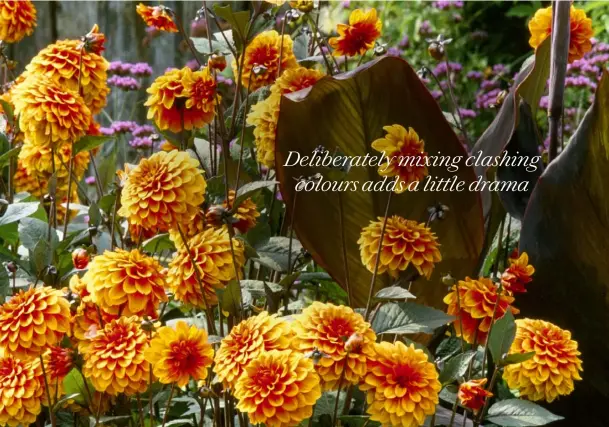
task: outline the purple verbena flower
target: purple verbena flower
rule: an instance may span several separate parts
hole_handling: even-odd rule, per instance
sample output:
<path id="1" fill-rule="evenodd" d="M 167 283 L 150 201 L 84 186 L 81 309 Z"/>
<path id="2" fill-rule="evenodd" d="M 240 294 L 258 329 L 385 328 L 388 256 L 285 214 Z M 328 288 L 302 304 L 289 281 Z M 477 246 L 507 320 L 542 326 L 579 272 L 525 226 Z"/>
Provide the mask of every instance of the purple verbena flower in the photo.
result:
<path id="1" fill-rule="evenodd" d="M 433 73 L 437 76 L 442 75 L 446 73 L 447 67 L 446 62 L 440 62 L 435 68 Z M 456 72 L 457 73 L 461 71 L 463 66 L 459 63 L 454 62 L 450 62 L 448 66 L 452 72 Z"/>
<path id="2" fill-rule="evenodd" d="M 407 49 L 409 46 L 409 39 L 408 35 L 405 35 L 400 41 L 398 44 L 399 47 L 405 49 Z"/>
<path id="3" fill-rule="evenodd" d="M 142 85 L 133 77 L 113 75 L 107 81 L 109 86 L 113 86 L 118 88 L 122 90 L 128 91 L 139 90 Z"/>
<path id="4" fill-rule="evenodd" d="M 481 80 L 483 77 L 483 73 L 479 71 L 470 71 L 466 74 L 466 78 L 469 80 Z"/>
<path id="5" fill-rule="evenodd" d="M 155 131 L 154 127 L 150 125 L 146 124 L 142 125 L 138 125 L 131 131 L 132 135 L 138 137 L 143 136 L 147 136 L 153 134 Z"/>
<path id="6" fill-rule="evenodd" d="M 85 178 L 85 182 L 86 184 L 91 185 L 95 184 L 96 180 L 94 176 L 89 176 Z"/>
<path id="7" fill-rule="evenodd" d="M 111 124 L 111 128 L 113 129 L 115 134 L 128 133 L 132 132 L 138 125 L 137 123 L 130 121 L 116 121 Z"/>
<path id="8" fill-rule="evenodd" d="M 152 147 L 154 142 L 150 136 L 145 136 L 141 137 L 136 137 L 129 141 L 129 145 L 132 147 L 137 148 L 148 148 Z"/>
<path id="9" fill-rule="evenodd" d="M 139 63 L 132 64 L 131 67 L 131 74 L 136 77 L 148 77 L 152 75 L 153 71 L 152 67 L 147 63 L 143 62 L 137 62 Z"/>
<path id="10" fill-rule="evenodd" d="M 401 52 L 399 48 L 394 47 L 390 47 L 387 51 L 387 55 L 389 56 L 400 57 L 402 52 Z"/>
<path id="11" fill-rule="evenodd" d="M 420 24 L 419 30 L 419 34 L 422 36 L 428 36 L 432 34 L 433 33 L 430 21 L 426 20 Z"/>
<path id="12" fill-rule="evenodd" d="M 459 108 L 459 112 L 462 118 L 473 118 L 477 117 L 478 114 L 473 110 L 464 108 Z"/>
<path id="13" fill-rule="evenodd" d="M 108 74 L 111 75 L 115 75 L 124 76 L 130 74 L 131 70 L 131 64 L 122 62 L 123 61 L 112 61 L 109 65 L 108 70 Z"/>
<path id="14" fill-rule="evenodd" d="M 114 129 L 106 127 L 101 127 L 100 130 L 101 134 L 105 136 L 109 136 L 114 135 L 115 132 Z"/>
<path id="15" fill-rule="evenodd" d="M 432 6 L 440 10 L 446 10 L 452 8 L 450 7 L 457 8 L 462 8 L 463 6 L 463 1 L 457 0 L 440 0 L 432 2 Z"/>

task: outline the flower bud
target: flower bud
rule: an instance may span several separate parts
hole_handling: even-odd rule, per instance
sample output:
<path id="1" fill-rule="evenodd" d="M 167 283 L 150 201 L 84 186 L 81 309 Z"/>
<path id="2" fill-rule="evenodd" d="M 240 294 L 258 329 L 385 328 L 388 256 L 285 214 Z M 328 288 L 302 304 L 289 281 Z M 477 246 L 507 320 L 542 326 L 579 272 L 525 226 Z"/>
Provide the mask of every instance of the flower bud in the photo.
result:
<path id="1" fill-rule="evenodd" d="M 208 62 L 208 66 L 210 69 L 214 69 L 223 72 L 227 65 L 227 62 L 225 56 L 220 54 L 213 54 L 209 57 Z"/>
<path id="2" fill-rule="evenodd" d="M 429 44 L 428 51 L 431 57 L 439 61 L 444 59 L 445 55 L 445 50 L 442 44 L 438 43 L 434 41 Z"/>
<path id="3" fill-rule="evenodd" d="M 312 11 L 315 5 L 313 0 L 298 0 L 296 1 L 290 1 L 289 4 L 291 8 L 297 9 L 301 12 L 306 13 Z"/>
<path id="4" fill-rule="evenodd" d="M 88 265 L 90 259 L 89 254 L 87 250 L 83 248 L 76 248 L 72 253 L 72 259 L 75 269 L 85 269 Z"/>

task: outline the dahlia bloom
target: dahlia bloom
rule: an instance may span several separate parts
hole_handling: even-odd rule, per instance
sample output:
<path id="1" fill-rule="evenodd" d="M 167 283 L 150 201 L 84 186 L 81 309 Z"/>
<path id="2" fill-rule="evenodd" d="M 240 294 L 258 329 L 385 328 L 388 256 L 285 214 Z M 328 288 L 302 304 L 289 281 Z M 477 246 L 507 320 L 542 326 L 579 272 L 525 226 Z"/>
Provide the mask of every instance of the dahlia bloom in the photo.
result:
<path id="1" fill-rule="evenodd" d="M 106 324 L 88 343 L 83 355 L 84 359 L 83 374 L 90 379 L 96 390 L 115 396 L 123 392 L 128 396 L 146 391 L 149 379 L 150 365 L 144 358 L 144 353 L 150 344 L 147 334 L 140 327 L 140 319 L 134 315 L 133 317 L 121 317 Z"/>
<path id="2" fill-rule="evenodd" d="M 476 280 L 466 277 L 465 281 L 459 281 L 444 298 L 444 303 L 448 305 L 447 313 L 456 317 L 453 322 L 457 335 L 462 337 L 469 344 L 477 343 L 481 345 L 485 343 L 490 329 L 497 299 L 499 300 L 495 317 L 495 321 L 503 317 L 509 309 L 514 315 L 520 311 L 510 305 L 514 302 L 514 297 L 503 293 L 499 294 L 497 285 L 487 278 L 482 277 Z"/>
<path id="3" fill-rule="evenodd" d="M 488 379 L 484 378 L 483 379 L 471 380 L 463 383 L 459 386 L 458 393 L 458 399 L 462 406 L 474 411 L 479 411 L 484 406 L 486 399 L 491 397 L 494 395 L 490 391 L 486 391 L 484 387 Z"/>
<path id="4" fill-rule="evenodd" d="M 148 230 L 163 232 L 173 227 L 183 226 L 193 220 L 203 202 L 206 188 L 206 182 L 201 171 L 198 167 L 198 161 L 192 158 L 188 153 L 175 150 L 170 152 L 157 152 L 150 157 L 141 160 L 139 164 L 128 172 L 121 195 L 121 207 L 117 213 L 126 218 L 130 224 L 134 224 Z"/>
<path id="5" fill-rule="evenodd" d="M 273 350 L 285 350 L 290 348 L 293 334 L 288 323 L 280 319 L 276 314 L 270 315 L 265 311 L 257 315 L 244 320 L 232 328 L 229 334 L 221 340 L 221 344 L 216 354 L 214 369 L 218 379 L 227 388 L 233 389 L 237 381 L 242 375 L 246 366 L 260 354 Z"/>
<path id="6" fill-rule="evenodd" d="M 234 222 L 232 224 L 234 228 L 238 230 L 243 234 L 256 225 L 257 219 L 260 215 L 256 203 L 250 198 L 248 198 L 242 202 L 241 202 L 233 216 Z M 236 193 L 234 190 L 229 190 L 229 197 L 228 204 L 225 199 L 223 206 L 227 208 L 232 208 Z"/>
<path id="7" fill-rule="evenodd" d="M 63 89 L 78 93 L 80 70 L 83 74 L 80 78 L 80 93 L 92 115 L 99 114 L 106 104 L 107 95 L 110 91 L 106 83 L 108 65 L 108 61 L 98 54 L 92 51 L 82 50 L 82 42 L 78 40 L 61 40 L 41 50 L 32 60 L 25 70 L 31 75 L 45 75 L 53 80 Z M 82 52 L 82 65 L 81 62 L 81 50 Z"/>
<path id="8" fill-rule="evenodd" d="M 526 252 L 524 252 L 516 259 L 510 259 L 510 265 L 501 276 L 501 281 L 504 289 L 513 293 L 522 293 L 526 292 L 525 285 L 532 281 L 531 277 L 535 271 L 534 267 L 528 263 L 528 256 Z"/>
<path id="9" fill-rule="evenodd" d="M 508 354 L 515 354 L 535 352 L 534 357 L 518 364 L 512 364 L 505 367 L 503 377 L 511 389 L 517 389 L 521 397 L 533 401 L 543 400 L 551 403 L 560 396 L 566 396 L 574 391 L 574 381 L 581 380 L 582 362 L 579 357 L 578 343 L 571 338 L 571 333 L 549 322 L 531 319 L 516 319 L 517 330 L 515 339 Z"/>
<path id="10" fill-rule="evenodd" d="M 373 346 L 376 340 L 376 335 L 367 321 L 358 313 L 354 312 L 352 308 L 345 306 L 339 306 L 329 303 L 314 302 L 309 307 L 305 308 L 301 314 L 297 316 L 292 325 L 295 336 L 292 344 L 293 348 L 303 353 L 309 353 L 316 349 L 325 354 L 318 362 L 316 369 L 321 379 L 324 390 L 330 390 L 350 384 L 358 384 L 367 373 L 366 366 L 368 358 L 373 354 Z M 358 344 L 350 348 L 345 344 L 352 336 L 359 336 Z"/>
<path id="11" fill-rule="evenodd" d="M 236 383 L 234 396 L 238 399 L 237 409 L 248 414 L 250 421 L 254 424 L 264 423 L 267 427 L 287 427 L 296 425 L 301 421 L 313 416 L 313 406 L 321 396 L 321 389 L 318 376 L 315 372 L 312 360 L 292 350 L 272 350 L 260 354 L 247 365 L 243 374 Z"/>
<path id="12" fill-rule="evenodd" d="M 215 108 L 220 99 L 216 89 L 216 83 L 208 68 L 198 71 L 193 71 L 187 67 L 180 69 L 172 69 L 156 79 L 146 91 L 150 95 L 144 105 L 149 107 L 147 118 L 154 120 L 160 130 L 168 129 L 173 132 L 201 128 L 212 121 L 215 114 Z"/>
<path id="13" fill-rule="evenodd" d="M 103 329 L 102 324 L 105 325 L 120 317 L 116 314 L 112 315 L 100 309 L 96 304 L 92 302 L 90 296 L 83 296 L 81 292 L 81 301 L 72 319 L 72 335 L 77 343 L 80 352 L 84 351 L 92 338 L 96 337 L 99 330 Z"/>
<path id="14" fill-rule="evenodd" d="M 268 98 L 253 105 L 250 112 L 247 117 L 247 124 L 254 127 L 253 133 L 255 138 L 256 152 L 256 157 L 257 161 L 268 168 L 275 168 L 275 142 L 277 125 L 279 117 L 280 95 L 276 94 L 271 94 Z"/>
<path id="15" fill-rule="evenodd" d="M 366 396 L 368 405 L 367 412 L 371 415 L 370 420 L 380 422 L 383 427 L 397 426 L 408 427 L 422 426 L 427 416 L 434 413 L 438 402 L 441 385 L 438 379 L 438 373 L 433 363 L 429 362 L 427 356 L 423 350 L 417 349 L 413 345 L 407 346 L 400 341 L 393 344 L 386 342 L 382 342 L 374 345 L 374 355 L 368 359 L 368 372 L 360 389 L 367 392 Z"/>
<path id="16" fill-rule="evenodd" d="M 121 249 L 116 249 L 112 251 L 106 251 L 101 255 L 95 256 L 82 280 L 87 284 L 87 289 L 91 296 L 92 301 L 107 313 L 127 316 L 136 315 L 143 315 L 156 316 L 156 310 L 161 302 L 168 301 L 164 289 L 166 284 L 162 266 L 155 259 L 145 255 L 136 249 L 129 252 Z"/>
<path id="17" fill-rule="evenodd" d="M 156 30 L 170 32 L 178 32 L 178 29 L 172 18 L 170 9 L 161 5 L 151 7 L 141 3 L 136 6 L 136 10 L 138 14 L 143 19 L 147 26 L 155 28 Z"/>
<path id="18" fill-rule="evenodd" d="M 240 57 L 233 60 L 232 66 L 235 77 L 239 76 L 239 68 L 243 60 L 243 69 L 241 73 L 241 81 L 244 88 L 249 88 L 250 91 L 254 91 L 261 87 L 272 84 L 277 78 L 278 69 L 280 63 L 282 72 L 286 70 L 297 66 L 297 61 L 294 55 L 293 48 L 293 42 L 290 35 L 285 34 L 282 36 L 274 30 L 262 32 L 255 37 L 245 49 L 245 58 Z M 255 69 L 256 66 L 263 66 L 266 68 L 263 72 L 256 74 Z"/>
<path id="19" fill-rule="evenodd" d="M 382 127 L 387 133 L 385 137 L 375 140 L 371 145 L 373 149 L 383 153 L 387 158 L 387 163 L 383 165 L 379 166 L 378 172 L 380 176 L 394 177 L 398 177 L 398 183 L 394 191 L 399 194 L 409 189 L 409 185 L 414 182 L 421 182 L 428 174 L 428 169 L 426 165 L 426 159 L 428 155 L 424 150 L 424 142 L 412 128 L 406 129 L 400 125 L 397 124 L 389 126 Z"/>
<path id="20" fill-rule="evenodd" d="M 233 238 L 232 243 L 235 254 L 235 267 L 231 251 L 230 236 L 225 227 L 221 229 L 207 229 L 188 240 L 188 246 L 191 251 L 190 257 L 185 245 L 178 245 L 176 254 L 170 263 L 167 275 L 167 282 L 176 299 L 194 307 L 202 308 L 215 306 L 218 302 L 216 289 L 224 288 L 229 281 L 236 278 L 235 268 L 240 269 L 245 263 L 244 252 L 244 247 L 240 240 Z M 195 268 L 197 267 L 202 284 L 198 282 Z M 194 260 L 195 266 L 191 261 L 191 256 Z"/>
<path id="21" fill-rule="evenodd" d="M 42 409 L 41 402 L 44 391 L 44 380 L 39 358 L 20 360 L 11 356 L 0 357 L 0 425 L 13 427 L 22 426 L 27 426 L 35 422 Z"/>
<path id="22" fill-rule="evenodd" d="M 354 56 L 358 54 L 362 55 L 374 47 L 374 43 L 381 36 L 382 22 L 377 16 L 377 10 L 373 8 L 366 12 L 360 9 L 356 9 L 349 15 L 349 24 L 337 24 L 338 37 L 333 37 L 328 40 L 329 45 L 334 49 L 333 55 L 338 56 Z"/>
<path id="23" fill-rule="evenodd" d="M 297 67 L 288 69 L 279 77 L 271 87 L 271 93 L 283 95 L 299 91 L 305 88 L 311 87 L 325 76 L 323 72 L 313 69 L 309 69 L 298 65 Z"/>
<path id="24" fill-rule="evenodd" d="M 70 329 L 70 309 L 68 301 L 64 297 L 62 291 L 47 287 L 33 287 L 26 291 L 21 291 L 6 302 L 0 306 L 0 346 L 6 353 L 20 358 L 35 357 L 41 355 L 49 345 L 53 345 L 59 342 Z"/>
<path id="25" fill-rule="evenodd" d="M 207 379 L 208 369 L 212 364 L 214 353 L 212 346 L 208 342 L 208 337 L 206 331 L 195 326 L 188 326 L 186 322 L 178 321 L 175 329 L 166 326 L 159 329 L 144 354 L 147 361 L 151 363 L 154 375 L 158 378 L 160 382 L 166 384 L 175 383 L 180 387 L 186 386 L 190 378 L 196 381 Z"/>
<path id="26" fill-rule="evenodd" d="M 587 17 L 584 10 L 571 6 L 570 11 L 570 33 L 568 63 L 570 63 L 581 58 L 592 49 L 591 39 L 594 35 L 594 31 L 592 27 L 592 20 Z M 536 49 L 552 32 L 552 6 L 538 10 L 528 24 L 531 35 L 529 42 L 530 46 Z"/>
<path id="27" fill-rule="evenodd" d="M 64 393 L 63 385 L 63 381 L 66 376 L 74 366 L 74 352 L 70 349 L 56 345 L 49 348 L 45 353 L 43 358 L 46 376 L 50 391 L 51 399 L 52 404 L 49 404 L 47 395 L 43 392 L 42 399 L 42 404 L 50 407 L 57 402 Z"/>
<path id="28" fill-rule="evenodd" d="M 420 275 L 429 279 L 434 268 L 434 264 L 442 260 L 436 235 L 425 224 L 395 216 L 387 218 L 378 267 L 378 274 L 388 272 L 391 277 L 398 278 L 399 272 L 406 270 L 411 263 Z M 370 272 L 374 272 L 384 219 L 380 216 L 377 221 L 371 221 L 369 225 L 364 228 L 357 243 L 360 245 L 360 254 L 363 264 Z"/>
<path id="29" fill-rule="evenodd" d="M 14 43 L 19 41 L 25 37 L 31 35 L 36 27 L 36 10 L 33 4 L 30 0 L 22 0 L 18 1 L 10 0 L 2 0 L 0 3 L 0 40 L 9 43 Z"/>

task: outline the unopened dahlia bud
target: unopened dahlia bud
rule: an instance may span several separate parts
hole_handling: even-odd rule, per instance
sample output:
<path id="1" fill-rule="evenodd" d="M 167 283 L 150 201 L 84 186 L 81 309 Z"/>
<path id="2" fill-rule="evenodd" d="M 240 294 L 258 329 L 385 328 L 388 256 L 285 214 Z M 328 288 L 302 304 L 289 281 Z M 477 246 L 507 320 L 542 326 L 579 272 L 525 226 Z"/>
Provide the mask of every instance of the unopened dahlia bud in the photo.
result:
<path id="1" fill-rule="evenodd" d="M 220 54 L 213 54 L 209 57 L 208 62 L 208 66 L 210 69 L 214 69 L 223 72 L 227 65 L 227 62 L 225 56 Z"/>
<path id="2" fill-rule="evenodd" d="M 72 253 L 72 259 L 75 269 L 85 269 L 88 265 L 90 259 L 89 254 L 87 250 L 83 248 L 76 248 Z"/>

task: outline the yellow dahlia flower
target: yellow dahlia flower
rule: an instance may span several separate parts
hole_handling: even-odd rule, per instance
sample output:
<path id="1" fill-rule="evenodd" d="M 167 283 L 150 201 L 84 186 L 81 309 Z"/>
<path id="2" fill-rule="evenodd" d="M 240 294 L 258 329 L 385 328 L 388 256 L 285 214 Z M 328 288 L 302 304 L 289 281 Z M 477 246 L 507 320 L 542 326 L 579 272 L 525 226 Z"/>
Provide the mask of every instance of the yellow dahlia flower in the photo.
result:
<path id="1" fill-rule="evenodd" d="M 308 69 L 298 65 L 297 67 L 288 69 L 279 77 L 271 87 L 271 93 L 283 95 L 299 91 L 312 86 L 322 79 L 326 75 L 322 72 L 314 69 Z"/>
<path id="2" fill-rule="evenodd" d="M 177 300 L 192 306 L 201 308 L 214 306 L 219 302 L 215 290 L 220 288 L 224 288 L 229 281 L 236 278 L 230 244 L 230 237 L 225 227 L 221 229 L 208 229 L 188 240 L 188 246 L 192 252 L 189 257 L 186 246 L 178 245 L 176 254 L 170 263 L 167 278 L 168 285 Z M 240 240 L 233 238 L 232 243 L 235 254 L 236 269 L 240 269 L 245 264 L 244 247 Z M 198 270 L 202 284 L 199 284 L 191 259 L 191 255 Z"/>
<path id="3" fill-rule="evenodd" d="M 11 0 L 2 0 L 0 3 L 0 40 L 9 43 L 14 43 L 19 41 L 27 35 L 31 35 L 36 27 L 36 10 L 33 4 L 30 0 L 21 0 L 17 1 Z"/>
<path id="4" fill-rule="evenodd" d="M 265 311 L 257 315 L 244 320 L 232 328 L 229 334 L 221 340 L 221 344 L 216 354 L 214 369 L 218 379 L 227 388 L 233 389 L 237 381 L 242 375 L 246 366 L 254 359 L 262 353 L 272 350 L 285 350 L 290 348 L 293 334 L 288 323 L 282 320 L 275 315 L 270 315 Z"/>
<path id="5" fill-rule="evenodd" d="M 382 127 L 387 133 L 385 137 L 376 140 L 371 144 L 372 148 L 384 154 L 388 158 L 387 162 L 379 167 L 378 172 L 380 176 L 394 177 L 398 177 L 398 183 L 394 191 L 398 194 L 408 190 L 410 184 L 422 181 L 428 174 L 428 169 L 426 165 L 427 154 L 424 150 L 424 142 L 412 128 L 406 129 L 400 125 L 397 124 L 389 126 Z"/>
<path id="6" fill-rule="evenodd" d="M 360 389 L 367 392 L 366 396 L 368 405 L 367 412 L 371 415 L 370 420 L 380 422 L 383 427 L 415 427 L 423 425 L 426 417 L 434 413 L 441 388 L 436 369 L 433 363 L 429 362 L 426 354 L 412 345 L 407 346 L 399 341 L 393 344 L 384 341 L 374 345 L 374 356 L 368 359 L 368 372 Z"/>
<path id="7" fill-rule="evenodd" d="M 338 306 L 328 303 L 315 302 L 301 312 L 296 318 L 292 325 L 295 336 L 293 343 L 293 348 L 304 353 L 309 353 L 316 349 L 325 354 L 315 368 L 320 376 L 324 390 L 335 389 L 339 387 L 339 382 L 343 377 L 341 387 L 345 387 L 346 383 L 357 385 L 366 375 L 366 366 L 367 360 L 373 352 L 373 345 L 376 340 L 376 335 L 367 321 L 358 313 L 354 312 L 352 308 L 345 306 Z M 353 336 L 360 337 L 358 344 L 351 349 L 345 344 Z"/>
<path id="8" fill-rule="evenodd" d="M 15 114 L 19 116 L 19 125 L 25 136 L 26 144 L 42 147 L 52 145 L 58 145 L 65 142 L 73 143 L 86 134 L 91 118 L 91 112 L 77 93 L 68 89 L 44 75 L 35 74 L 30 76 L 14 88 L 13 97 L 15 105 Z"/>
<path id="9" fill-rule="evenodd" d="M 293 48 L 293 42 L 290 36 L 285 34 L 282 36 L 274 30 L 262 32 L 255 37 L 245 49 L 245 57 L 243 60 L 243 69 L 241 73 L 241 82 L 244 88 L 249 88 L 250 91 L 254 91 L 258 88 L 272 84 L 277 78 L 278 69 L 280 62 L 282 72 L 286 70 L 297 66 L 297 61 L 294 55 Z M 242 56 L 233 60 L 232 66 L 235 77 L 239 75 L 238 67 L 241 66 Z M 256 74 L 254 68 L 257 66 L 264 66 L 265 70 L 263 72 Z"/>
<path id="10" fill-rule="evenodd" d="M 90 379 L 96 390 L 115 396 L 122 393 L 128 396 L 146 391 L 149 379 L 150 365 L 144 358 L 144 353 L 150 344 L 147 334 L 140 327 L 141 319 L 133 315 L 133 317 L 121 317 L 106 324 L 90 341 L 83 355 L 84 359 L 83 374 Z"/>
<path id="11" fill-rule="evenodd" d="M 575 60 L 582 59 L 586 53 L 592 49 L 591 39 L 594 35 L 594 31 L 592 27 L 592 20 L 588 18 L 584 10 L 571 6 L 570 11 L 570 33 L 568 62 L 570 63 Z M 551 34 L 553 22 L 552 11 L 552 6 L 537 10 L 535 14 L 528 24 L 531 35 L 529 41 L 529 45 L 535 49 Z"/>
<path id="12" fill-rule="evenodd" d="M 494 394 L 484 388 L 487 381 L 486 377 L 481 379 L 474 379 L 460 384 L 458 391 L 458 398 L 461 405 L 476 412 L 482 409 L 487 399 L 493 396 Z"/>
<path id="13" fill-rule="evenodd" d="M 430 278 L 434 268 L 434 264 L 442 260 L 437 237 L 425 224 L 395 216 L 387 218 L 378 267 L 378 274 L 386 272 L 393 278 L 398 278 L 399 272 L 406 270 L 411 263 L 422 277 Z M 379 217 L 377 221 L 371 221 L 369 225 L 362 230 L 359 240 L 361 261 L 370 272 L 374 272 L 384 218 Z"/>
<path id="14" fill-rule="evenodd" d="M 41 401 L 44 390 L 44 380 L 39 358 L 20 360 L 10 356 L 5 356 L 0 359 L 0 425 L 13 427 L 22 426 L 27 426 L 35 422 L 42 409 Z"/>
<path id="15" fill-rule="evenodd" d="M 99 330 L 103 329 L 102 324 L 105 325 L 119 318 L 119 316 L 107 313 L 99 308 L 96 304 L 92 302 L 90 296 L 81 297 L 81 301 L 72 320 L 72 333 L 73 337 L 77 343 L 80 352 L 84 352 L 89 343 L 97 334 Z"/>
<path id="16" fill-rule="evenodd" d="M 313 406 L 321 395 L 320 380 L 314 369 L 313 361 L 299 353 L 289 350 L 273 350 L 260 354 L 249 363 L 235 386 L 235 396 L 239 401 L 236 408 L 248 414 L 250 421 L 254 424 L 264 423 L 268 427 L 287 427 L 296 425 L 301 421 L 313 416 Z"/>
<path id="17" fill-rule="evenodd" d="M 337 24 L 338 37 L 333 37 L 328 40 L 329 45 L 334 49 L 333 55 L 338 56 L 354 56 L 358 54 L 363 55 L 370 49 L 372 49 L 376 40 L 380 37 L 382 28 L 382 22 L 377 16 L 377 10 L 373 8 L 366 12 L 360 9 L 353 10 L 349 17 L 349 24 Z"/>
<path id="18" fill-rule="evenodd" d="M 164 384 L 176 383 L 180 388 L 187 385 L 190 378 L 196 381 L 207 379 L 208 369 L 212 364 L 214 353 L 212 346 L 208 342 L 208 337 L 206 331 L 195 326 L 188 326 L 186 322 L 178 321 L 175 329 L 166 326 L 159 329 L 144 354 L 147 361 L 151 363 L 154 375 Z"/>
<path id="19" fill-rule="evenodd" d="M 0 306 L 0 345 L 7 353 L 16 357 L 23 358 L 41 355 L 48 346 L 58 343 L 70 329 L 70 307 L 68 302 L 64 297 L 62 291 L 47 287 L 36 287 L 25 291 L 21 291 L 6 302 Z"/>
<path id="20" fill-rule="evenodd" d="M 535 352 L 534 357 L 521 363 L 505 366 L 503 377 L 510 388 L 519 390 L 520 396 L 526 399 L 534 401 L 544 400 L 550 402 L 561 396 L 569 395 L 574 389 L 574 381 L 581 380 L 582 362 L 579 357 L 578 343 L 571 338 L 571 333 L 543 320 L 521 319 L 516 320 L 517 328 L 515 339 L 508 354 L 514 354 Z"/>
<path id="21" fill-rule="evenodd" d="M 164 232 L 171 228 L 183 226 L 191 221 L 200 210 L 200 206 L 203 202 L 206 188 L 206 182 L 197 160 L 193 159 L 188 153 L 175 150 L 170 152 L 158 152 L 146 159 L 142 159 L 138 165 L 129 172 L 121 194 L 121 207 L 117 213 L 126 218 L 130 224 L 138 225 L 147 230 L 152 230 L 158 232 Z"/>
<path id="22" fill-rule="evenodd" d="M 187 239 L 189 239 L 204 231 L 207 228 L 209 228 L 209 224 L 204 211 L 203 210 L 199 210 L 193 219 L 193 220 L 186 224 L 182 227 L 182 231 Z M 174 244 L 176 248 L 178 248 L 183 245 L 180 233 L 176 228 L 169 229 L 169 235 L 170 239 Z"/>
<path id="23" fill-rule="evenodd" d="M 147 90 L 150 95 L 144 105 L 149 107 L 147 118 L 153 119 L 160 130 L 168 129 L 173 132 L 201 128 L 212 121 L 215 114 L 215 109 L 220 97 L 217 93 L 215 80 L 207 67 L 199 71 L 192 71 L 188 66 L 181 69 L 173 69 L 158 77 Z"/>
<path id="24" fill-rule="evenodd" d="M 465 341 L 471 344 L 475 342 L 483 345 L 486 341 L 493 317 L 497 300 L 499 297 L 495 320 L 502 318 L 509 308 L 514 315 L 520 311 L 510 305 L 514 302 L 514 297 L 503 293 L 499 296 L 497 285 L 487 278 L 482 277 L 476 280 L 466 277 L 465 281 L 459 281 L 444 298 L 444 303 L 448 305 L 447 313 L 456 317 L 453 323 L 458 337 L 462 336 Z"/>
<path id="25" fill-rule="evenodd" d="M 80 93 L 92 115 L 99 114 L 106 104 L 107 96 L 111 89 L 107 85 L 107 71 L 109 64 L 107 60 L 96 53 L 86 50 L 82 50 L 82 65 L 80 60 L 82 40 L 61 40 L 42 49 L 31 61 L 25 70 L 31 75 L 44 75 L 52 79 L 63 89 L 78 93 L 80 69 L 83 75 L 80 79 Z"/>
<path id="26" fill-rule="evenodd" d="M 239 205 L 233 217 L 234 222 L 232 224 L 234 228 L 238 230 L 243 234 L 247 233 L 247 231 L 256 225 L 257 219 L 260 215 L 256 203 L 251 198 L 247 198 Z M 229 195 L 228 204 L 225 199 L 223 206 L 228 209 L 232 209 L 236 193 L 234 190 L 229 190 Z M 205 216 L 210 216 L 209 209 Z M 214 222 L 209 219 L 208 217 L 208 222 Z"/>
<path id="27" fill-rule="evenodd" d="M 161 5 L 153 6 L 147 6 L 141 3 L 136 6 L 136 10 L 138 14 L 143 19 L 147 26 L 152 27 L 160 31 L 173 32 L 178 32 L 178 29 L 171 15 L 171 10 L 166 7 Z"/>

